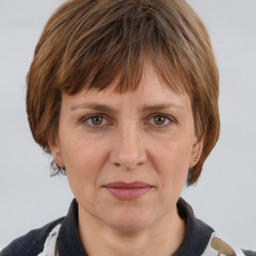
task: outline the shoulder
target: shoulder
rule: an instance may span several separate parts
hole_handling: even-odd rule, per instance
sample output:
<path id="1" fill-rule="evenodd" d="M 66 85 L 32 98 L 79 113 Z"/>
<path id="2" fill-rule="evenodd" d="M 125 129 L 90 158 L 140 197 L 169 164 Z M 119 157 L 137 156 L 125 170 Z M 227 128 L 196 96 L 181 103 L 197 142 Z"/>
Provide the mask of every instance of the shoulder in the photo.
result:
<path id="1" fill-rule="evenodd" d="M 38 229 L 33 230 L 22 236 L 18 238 L 13 241 L 6 247 L 0 252 L 0 256 L 36 256 L 41 252 L 43 251 L 44 244 L 47 237 L 50 231 L 58 224 L 62 222 L 64 218 L 60 218 L 60 219 L 54 221 Z"/>
<path id="2" fill-rule="evenodd" d="M 182 244 L 174 256 L 187 255 L 214 256 L 220 256 L 218 255 L 227 256 L 256 256 L 256 252 L 245 250 L 238 249 L 234 247 L 228 242 L 220 238 L 210 226 L 195 217 L 193 210 L 189 204 L 184 200 L 180 198 L 177 204 L 178 212 L 181 218 L 185 220 L 187 226 L 184 240 Z"/>
<path id="3" fill-rule="evenodd" d="M 213 232 L 211 237 L 207 246 L 204 252 L 201 256 L 215 256 L 219 255 L 232 256 L 256 256 L 256 252 L 249 251 L 236 249 L 229 244 L 228 242 L 223 240 L 217 236 L 216 236 L 215 232 Z"/>

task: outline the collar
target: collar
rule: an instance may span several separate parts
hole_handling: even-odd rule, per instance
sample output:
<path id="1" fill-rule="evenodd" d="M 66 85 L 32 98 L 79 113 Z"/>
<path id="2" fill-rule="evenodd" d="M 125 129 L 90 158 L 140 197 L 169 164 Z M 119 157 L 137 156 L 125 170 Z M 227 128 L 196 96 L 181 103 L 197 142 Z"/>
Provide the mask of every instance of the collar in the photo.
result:
<path id="1" fill-rule="evenodd" d="M 78 232 L 78 206 L 77 202 L 74 198 L 71 204 L 67 215 L 64 219 L 59 232 L 59 236 L 57 242 L 57 246 L 59 254 L 59 255 L 64 256 L 76 255 L 77 256 L 88 256 L 84 248 Z"/>
<path id="2" fill-rule="evenodd" d="M 183 256 L 198 255 L 202 255 L 204 251 L 207 246 L 211 236 L 214 231 L 213 229 L 200 220 L 196 219 L 192 209 L 190 205 L 184 200 L 180 198 L 177 204 L 178 212 L 181 218 L 185 220 L 186 224 L 186 231 L 184 239 L 181 245 L 178 249 L 174 255 L 175 256 Z"/>

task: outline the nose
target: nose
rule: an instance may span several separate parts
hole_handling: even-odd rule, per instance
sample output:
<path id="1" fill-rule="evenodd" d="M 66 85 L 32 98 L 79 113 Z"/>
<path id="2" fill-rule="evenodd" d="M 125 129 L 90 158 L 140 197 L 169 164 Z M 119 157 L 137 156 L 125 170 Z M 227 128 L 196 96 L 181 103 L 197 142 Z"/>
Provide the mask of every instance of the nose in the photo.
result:
<path id="1" fill-rule="evenodd" d="M 115 137 L 113 141 L 112 150 L 110 154 L 110 162 L 117 167 L 123 167 L 127 170 L 131 170 L 137 167 L 142 165 L 146 162 L 147 158 L 146 150 L 144 144 L 143 139 L 141 133 L 138 128 L 130 126 L 120 129 L 116 132 Z"/>

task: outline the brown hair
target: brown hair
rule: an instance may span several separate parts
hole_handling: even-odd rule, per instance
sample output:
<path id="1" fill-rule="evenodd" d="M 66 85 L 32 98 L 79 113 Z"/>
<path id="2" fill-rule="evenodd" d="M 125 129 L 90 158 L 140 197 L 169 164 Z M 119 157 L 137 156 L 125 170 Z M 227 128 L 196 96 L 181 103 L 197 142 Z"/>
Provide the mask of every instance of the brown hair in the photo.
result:
<path id="1" fill-rule="evenodd" d="M 139 86 L 143 71 L 145 58 L 150 60 L 161 78 L 167 85 L 178 93 L 187 92 L 191 99 L 194 118 L 196 135 L 200 137 L 204 135 L 204 144 L 201 158 L 195 167 L 189 171 L 187 183 L 190 185 L 196 182 L 201 173 L 202 165 L 216 143 L 219 135 L 218 88 L 219 81 L 217 68 L 208 33 L 200 19 L 189 5 L 184 0 L 70 0 L 62 5 L 49 20 L 37 45 L 33 61 L 27 77 L 27 110 L 29 123 L 34 139 L 46 152 L 50 153 L 48 142 L 54 142 L 57 134 L 62 92 L 74 95 L 84 88 L 97 88 L 101 90 L 107 87 L 116 76 L 120 75 L 119 83 L 116 89 L 120 93 L 135 89 Z"/>

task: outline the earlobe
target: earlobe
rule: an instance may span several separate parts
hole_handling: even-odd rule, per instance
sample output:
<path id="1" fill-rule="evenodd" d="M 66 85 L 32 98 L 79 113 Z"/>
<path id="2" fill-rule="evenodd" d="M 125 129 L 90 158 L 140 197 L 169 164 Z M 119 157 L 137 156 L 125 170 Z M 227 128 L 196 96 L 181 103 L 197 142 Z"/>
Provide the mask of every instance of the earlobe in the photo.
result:
<path id="1" fill-rule="evenodd" d="M 200 158 L 202 152 L 204 140 L 204 136 L 203 135 L 200 139 L 196 138 L 195 137 L 195 142 L 194 142 L 191 154 L 190 160 L 189 167 L 194 167 L 198 162 Z"/>
<path id="2" fill-rule="evenodd" d="M 54 143 L 48 143 L 51 153 L 52 154 L 54 159 L 55 159 L 55 161 L 60 168 L 64 167 L 64 164 L 62 159 L 60 147 L 59 146 L 57 141 L 56 143 L 52 144 Z"/>

